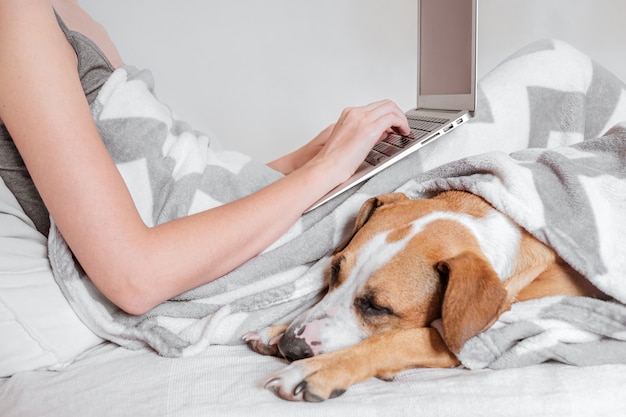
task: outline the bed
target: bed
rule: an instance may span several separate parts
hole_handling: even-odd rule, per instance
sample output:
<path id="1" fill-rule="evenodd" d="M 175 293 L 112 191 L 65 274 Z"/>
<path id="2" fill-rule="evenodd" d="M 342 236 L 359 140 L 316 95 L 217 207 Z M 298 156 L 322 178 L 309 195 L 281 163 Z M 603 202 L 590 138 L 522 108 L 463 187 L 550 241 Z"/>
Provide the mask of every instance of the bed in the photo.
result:
<path id="1" fill-rule="evenodd" d="M 143 317 L 128 317 L 103 300 L 66 250 L 54 224 L 49 240 L 39 234 L 4 184 L 0 184 L 0 416 L 92 416 L 297 415 L 302 416 L 347 415 L 438 415 L 613 416 L 626 414 L 625 321 L 619 309 L 613 318 L 616 330 L 610 334 L 614 356 L 603 356 L 604 350 L 589 350 L 583 367 L 566 357 L 552 356 L 517 365 L 445 369 L 416 369 L 405 371 L 389 382 L 373 379 L 357 384 L 340 397 L 320 404 L 291 403 L 281 400 L 262 386 L 265 379 L 286 364 L 280 359 L 256 355 L 238 340 L 244 332 L 292 316 L 315 300 L 319 292 L 319 273 L 326 264 L 284 255 L 286 249 L 296 246 L 303 235 L 320 232 L 320 225 L 333 224 L 334 230 L 324 230 L 328 247 L 334 245 L 362 201 L 373 193 L 405 186 L 417 172 L 430 172 L 441 165 L 483 152 L 498 150 L 500 155 L 531 147 L 569 146 L 588 138 L 600 137 L 611 127 L 626 118 L 625 84 L 563 42 L 545 40 L 532 45 L 512 56 L 480 82 L 479 114 L 463 129 L 458 129 L 398 168 L 405 173 L 387 171 L 332 206 L 302 220 L 286 237 L 260 257 L 224 279 L 168 302 Z M 134 196 L 151 194 L 141 189 L 137 167 L 122 156 L 119 165 Z M 119 90 L 108 89 L 93 111 L 105 138 L 111 119 L 107 101 Z M 151 81 L 143 72 L 128 68 L 116 75 L 124 86 L 131 77 L 149 94 Z M 214 163 L 222 168 L 243 163 L 251 173 L 250 160 L 215 149 L 215 154 L 227 158 Z M 275 257 L 292 261 L 258 279 L 250 276 L 266 269 L 264 261 L 276 267 Z M 521 115 L 511 110 L 511 101 L 528 103 Z M 168 220 L 151 214 L 142 210 L 145 222 Z M 199 304 L 211 306 L 199 315 L 183 314 L 197 310 Z M 274 178 L 271 173 L 252 188 Z M 240 193 L 250 192 L 248 179 Z M 515 127 L 512 134 L 502 128 L 506 125 Z M 147 116 L 163 117 L 159 110 Z M 193 203 L 184 210 L 199 209 Z M 558 340 L 560 347 L 572 342 Z M 309 252 L 325 250 L 313 246 Z M 146 202 L 137 198 L 138 208 Z"/>
<path id="2" fill-rule="evenodd" d="M 553 363 L 517 369 L 470 371 L 462 369 L 433 370 L 427 369 L 406 371 L 391 382 L 371 380 L 353 387 L 342 397 L 318 404 L 284 402 L 260 386 L 268 374 L 284 365 L 278 360 L 253 354 L 244 347 L 213 346 L 197 357 L 181 359 L 163 358 L 148 350 L 132 351 L 106 344 L 95 349 L 61 372 L 47 371 L 25 371 L 0 383 L 0 411 L 3 417 L 58 416 L 212 416 L 291 416 L 457 416 L 618 416 L 626 409 L 626 400 L 623 394 L 626 383 L 626 366 L 575 367 Z"/>

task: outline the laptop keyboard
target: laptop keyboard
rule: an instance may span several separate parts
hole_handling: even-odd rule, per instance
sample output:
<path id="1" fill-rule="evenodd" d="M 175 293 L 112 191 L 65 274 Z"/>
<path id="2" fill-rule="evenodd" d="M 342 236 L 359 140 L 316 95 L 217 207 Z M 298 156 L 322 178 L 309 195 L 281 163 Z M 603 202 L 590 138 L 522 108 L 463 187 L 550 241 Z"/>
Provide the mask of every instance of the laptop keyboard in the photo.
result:
<path id="1" fill-rule="evenodd" d="M 365 160 L 368 164 L 375 166 L 390 157 L 401 151 L 408 146 L 433 131 L 436 131 L 450 120 L 435 117 L 414 115 L 407 115 L 408 120 L 411 131 L 410 135 L 404 136 L 392 133 L 387 138 L 375 145 L 368 155 Z"/>

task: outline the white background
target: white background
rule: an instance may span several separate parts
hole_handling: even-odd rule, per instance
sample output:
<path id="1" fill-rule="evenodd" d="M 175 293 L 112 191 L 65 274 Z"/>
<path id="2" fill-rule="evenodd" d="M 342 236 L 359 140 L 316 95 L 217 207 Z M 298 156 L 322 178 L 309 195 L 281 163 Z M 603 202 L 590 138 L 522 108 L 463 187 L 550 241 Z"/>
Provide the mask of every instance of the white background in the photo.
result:
<path id="1" fill-rule="evenodd" d="M 215 135 L 229 148 L 241 151 L 266 162 L 300 146 L 337 118 L 344 107 L 363 104 L 383 98 L 391 98 L 406 110 L 414 106 L 416 91 L 416 1 L 410 0 L 79 0 L 80 4 L 107 28 L 126 63 L 152 70 L 156 79 L 157 95 L 171 107 L 177 117 L 190 123 L 194 128 Z M 540 38 L 557 38 L 568 41 L 626 81 L 626 30 L 624 24 L 626 0 L 479 0 L 479 30 L 478 75 L 482 76 L 518 48 Z"/>

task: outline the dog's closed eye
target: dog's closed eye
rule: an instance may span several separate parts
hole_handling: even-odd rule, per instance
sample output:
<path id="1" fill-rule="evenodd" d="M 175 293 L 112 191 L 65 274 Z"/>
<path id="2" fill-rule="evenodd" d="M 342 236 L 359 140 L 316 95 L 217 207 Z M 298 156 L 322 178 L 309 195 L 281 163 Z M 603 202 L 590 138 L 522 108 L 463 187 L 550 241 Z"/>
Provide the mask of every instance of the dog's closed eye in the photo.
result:
<path id="1" fill-rule="evenodd" d="M 390 308 L 376 303 L 374 296 L 370 293 L 366 293 L 366 294 L 355 299 L 355 307 L 365 316 L 370 317 L 391 316 L 395 315 L 394 311 Z"/>

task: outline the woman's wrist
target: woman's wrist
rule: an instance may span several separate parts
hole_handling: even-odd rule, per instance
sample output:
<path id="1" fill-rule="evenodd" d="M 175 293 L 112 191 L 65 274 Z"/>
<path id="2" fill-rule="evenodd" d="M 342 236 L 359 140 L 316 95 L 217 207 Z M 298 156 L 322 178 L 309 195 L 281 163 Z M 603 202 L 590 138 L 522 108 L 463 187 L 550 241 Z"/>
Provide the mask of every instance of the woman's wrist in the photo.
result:
<path id="1" fill-rule="evenodd" d="M 285 175 L 287 175 L 294 171 L 299 166 L 296 166 L 295 155 L 293 155 L 297 152 L 292 152 L 277 159 L 271 162 L 267 163 L 268 166 L 277 171 Z"/>
<path id="2" fill-rule="evenodd" d="M 267 164 L 270 167 L 286 175 L 287 175 L 302 167 L 314 157 L 316 153 L 316 149 L 312 149 L 313 146 L 310 142 L 292 152 Z"/>
<path id="3" fill-rule="evenodd" d="M 345 172 L 345 170 L 340 163 L 334 162 L 329 158 L 316 155 L 296 171 L 306 173 L 308 180 L 308 185 L 311 195 L 316 194 L 313 203 L 348 178 L 350 174 Z"/>

